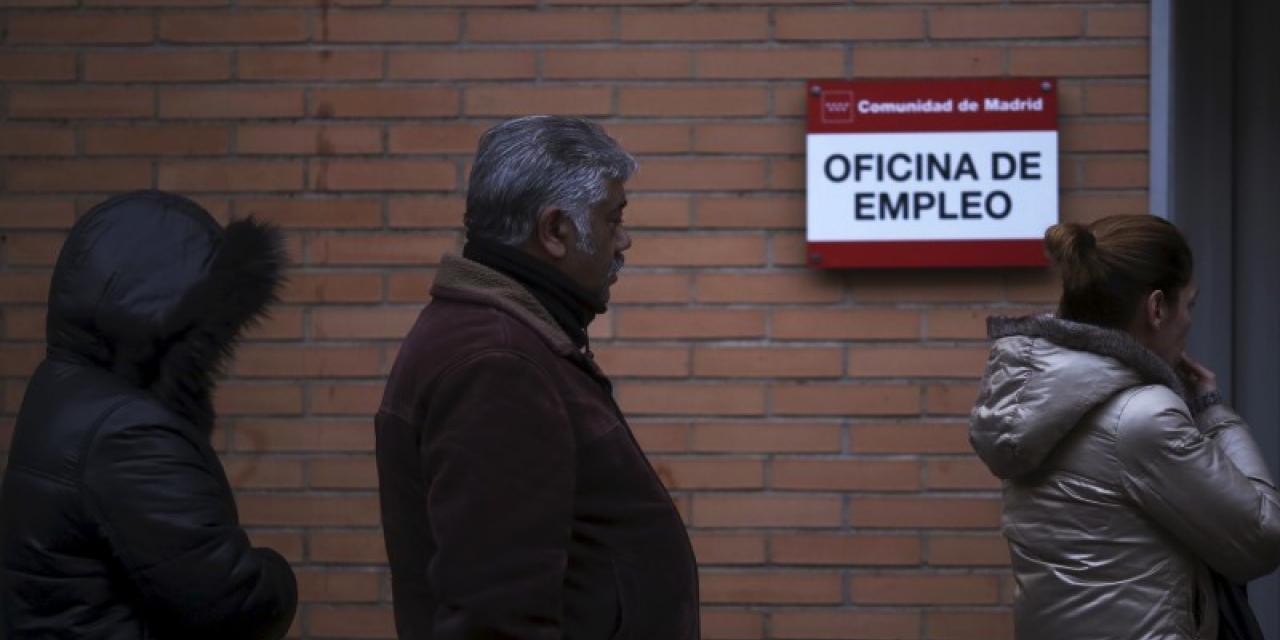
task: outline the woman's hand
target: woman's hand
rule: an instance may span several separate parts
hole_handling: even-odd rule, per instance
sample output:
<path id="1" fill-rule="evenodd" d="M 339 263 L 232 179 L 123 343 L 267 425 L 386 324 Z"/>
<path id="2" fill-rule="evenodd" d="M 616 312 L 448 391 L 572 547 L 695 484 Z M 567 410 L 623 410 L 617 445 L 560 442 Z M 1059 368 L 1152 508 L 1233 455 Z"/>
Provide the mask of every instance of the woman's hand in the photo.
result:
<path id="1" fill-rule="evenodd" d="M 1180 356 L 1177 366 L 1177 372 L 1194 392 L 1195 397 L 1199 397 L 1209 393 L 1213 393 L 1218 391 L 1216 376 L 1213 372 L 1191 358 L 1184 352 Z"/>

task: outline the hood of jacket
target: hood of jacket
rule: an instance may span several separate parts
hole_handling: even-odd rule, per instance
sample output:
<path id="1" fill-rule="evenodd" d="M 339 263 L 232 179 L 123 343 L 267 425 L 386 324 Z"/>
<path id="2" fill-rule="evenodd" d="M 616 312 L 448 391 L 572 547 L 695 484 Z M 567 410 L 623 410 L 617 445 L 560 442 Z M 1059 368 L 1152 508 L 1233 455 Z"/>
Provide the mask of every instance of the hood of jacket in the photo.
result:
<path id="1" fill-rule="evenodd" d="M 285 259 L 279 231 L 248 219 L 231 222 L 224 230 L 203 208 L 187 198 L 159 191 L 142 191 L 119 195 L 96 206 L 76 222 L 63 245 L 53 275 L 49 297 L 46 330 L 50 355 L 81 359 L 111 371 L 135 386 L 149 390 L 171 409 L 206 430 L 212 427 L 213 413 L 210 398 L 214 382 L 240 333 L 264 314 L 280 286 Z"/>
<path id="2" fill-rule="evenodd" d="M 1162 384 L 1184 396 L 1183 385 L 1171 367 L 1124 332 L 1043 315 L 1017 318 L 995 317 L 988 319 L 988 334 L 994 341 L 970 420 L 970 444 L 994 475 L 1007 480 L 1034 472 L 1060 442 L 1092 409 L 1123 390 L 1142 384 Z"/>

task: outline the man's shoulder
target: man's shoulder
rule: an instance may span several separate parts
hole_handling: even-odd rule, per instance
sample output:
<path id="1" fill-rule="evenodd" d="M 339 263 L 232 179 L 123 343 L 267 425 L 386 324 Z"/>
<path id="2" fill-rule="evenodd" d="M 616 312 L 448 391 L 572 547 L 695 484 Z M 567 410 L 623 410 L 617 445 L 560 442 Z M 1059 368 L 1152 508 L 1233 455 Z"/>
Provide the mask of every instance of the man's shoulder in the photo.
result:
<path id="1" fill-rule="evenodd" d="M 520 318 L 499 307 L 475 302 L 436 298 L 428 305 L 406 339 L 403 351 L 422 357 L 454 359 L 467 357 L 478 352 L 495 350 L 518 352 L 538 359 L 554 357 L 554 352 L 537 331 Z"/>

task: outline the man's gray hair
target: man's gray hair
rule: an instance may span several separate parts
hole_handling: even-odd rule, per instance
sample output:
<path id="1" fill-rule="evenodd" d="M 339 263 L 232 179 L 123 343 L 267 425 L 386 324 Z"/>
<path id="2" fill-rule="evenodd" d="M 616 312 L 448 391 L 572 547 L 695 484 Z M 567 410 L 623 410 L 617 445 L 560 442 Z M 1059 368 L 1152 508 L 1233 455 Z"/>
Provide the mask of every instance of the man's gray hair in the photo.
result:
<path id="1" fill-rule="evenodd" d="M 547 207 L 558 207 L 568 213 L 578 233 L 578 249 L 590 253 L 590 209 L 607 197 L 607 180 L 626 181 L 637 168 L 637 162 L 597 125 L 583 118 L 554 116 L 529 116 L 507 121 L 490 129 L 481 136 L 469 180 L 464 223 L 471 237 L 485 238 L 510 246 L 522 245 L 532 235 L 539 211 Z"/>

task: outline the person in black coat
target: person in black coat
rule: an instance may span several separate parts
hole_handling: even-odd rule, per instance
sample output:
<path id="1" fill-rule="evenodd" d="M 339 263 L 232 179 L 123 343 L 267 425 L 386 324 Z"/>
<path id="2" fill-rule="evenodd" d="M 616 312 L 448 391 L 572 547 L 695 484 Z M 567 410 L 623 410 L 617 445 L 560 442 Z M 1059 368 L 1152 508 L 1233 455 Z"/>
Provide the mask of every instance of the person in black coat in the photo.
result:
<path id="1" fill-rule="evenodd" d="M 280 638 L 287 632 L 297 605 L 296 581 L 287 561 L 273 550 L 252 547 L 239 522 L 231 488 L 208 438 L 215 419 L 210 398 L 215 377 L 239 334 L 275 299 L 284 260 L 279 233 L 250 220 L 233 222 L 224 229 L 195 202 L 158 190 L 125 194 L 100 203 L 76 223 L 63 246 L 52 279 L 47 318 L 48 354 L 32 376 L 18 416 L 0 503 L 0 636 L 7 638 L 182 638 Z"/>

